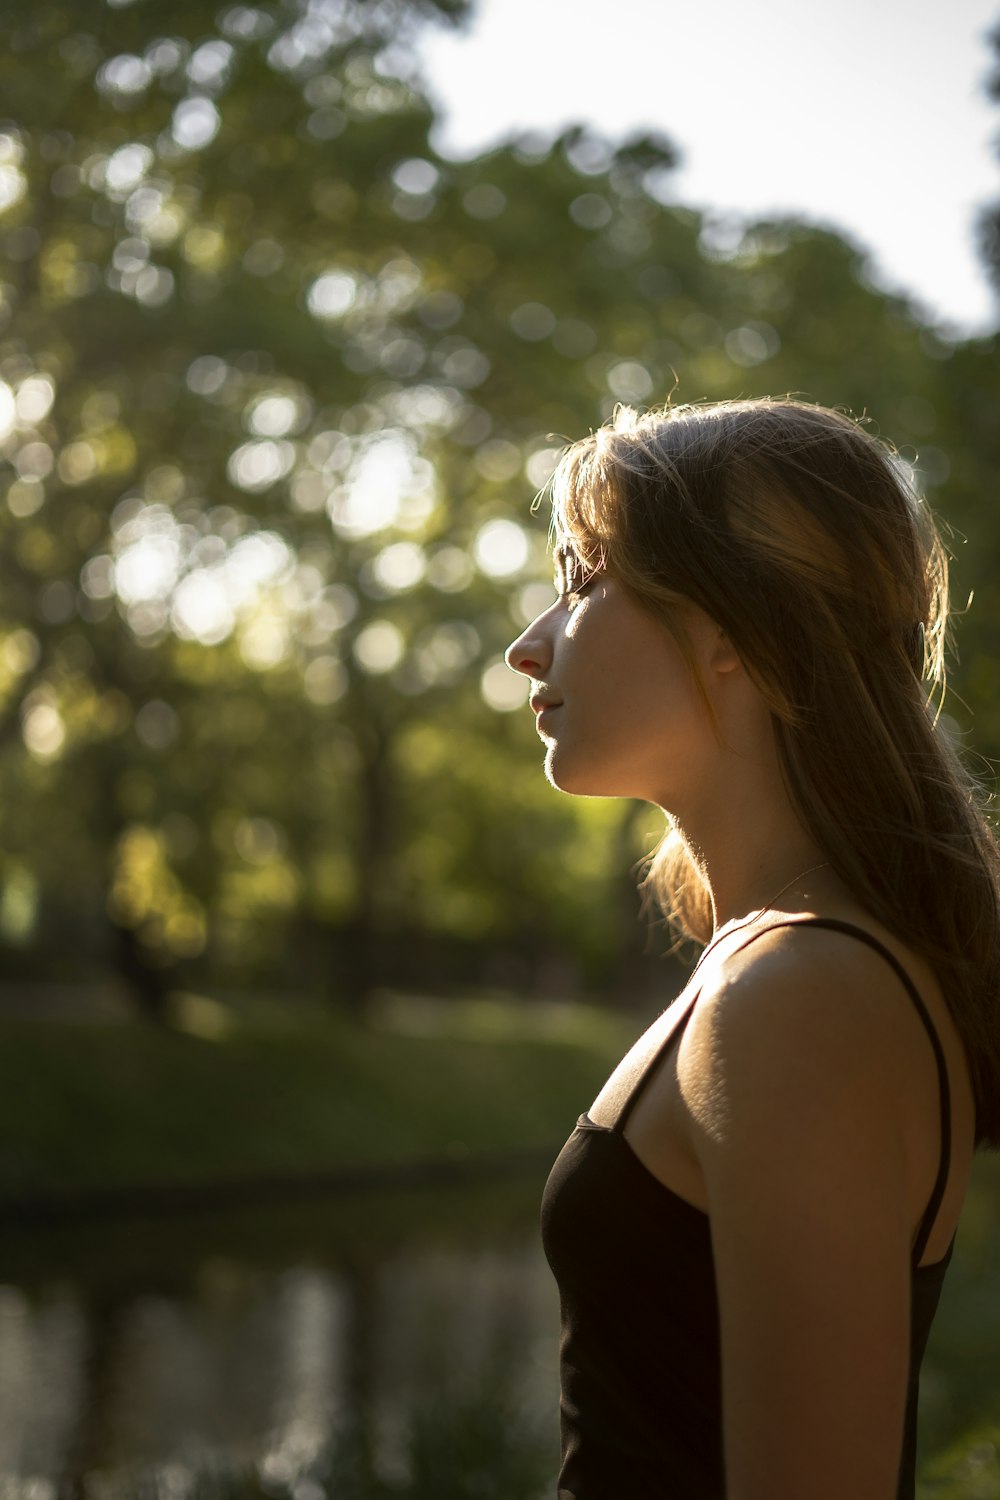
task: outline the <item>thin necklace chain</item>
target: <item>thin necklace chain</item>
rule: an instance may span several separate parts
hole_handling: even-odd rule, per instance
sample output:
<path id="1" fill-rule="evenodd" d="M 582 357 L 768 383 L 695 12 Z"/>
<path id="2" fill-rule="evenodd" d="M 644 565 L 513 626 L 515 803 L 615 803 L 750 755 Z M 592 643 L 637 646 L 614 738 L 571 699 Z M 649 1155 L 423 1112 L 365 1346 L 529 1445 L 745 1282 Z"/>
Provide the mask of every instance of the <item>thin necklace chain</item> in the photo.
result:
<path id="1" fill-rule="evenodd" d="M 710 941 L 701 954 L 695 968 L 697 969 L 710 950 L 723 936 L 727 937 L 758 920 L 771 909 L 781 896 L 809 875 L 829 866 L 829 861 L 821 861 L 797 874 L 777 891 L 764 906 L 734 925 L 719 933 Z"/>
<path id="2" fill-rule="evenodd" d="M 773 908 L 774 904 L 779 898 L 800 881 L 805 879 L 809 875 L 829 866 L 829 861 L 821 861 L 796 875 L 781 888 L 754 916 L 759 916 Z"/>

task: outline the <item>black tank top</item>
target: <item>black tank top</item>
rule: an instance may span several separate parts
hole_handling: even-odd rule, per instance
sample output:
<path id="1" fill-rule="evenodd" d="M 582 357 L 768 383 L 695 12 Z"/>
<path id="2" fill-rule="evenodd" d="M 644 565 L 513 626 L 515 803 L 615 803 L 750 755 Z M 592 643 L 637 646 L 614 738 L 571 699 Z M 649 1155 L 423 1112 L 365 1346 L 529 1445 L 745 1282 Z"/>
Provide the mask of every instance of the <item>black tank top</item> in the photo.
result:
<path id="1" fill-rule="evenodd" d="M 724 1500 L 719 1320 L 708 1215 L 667 1188 L 644 1167 L 623 1136 L 625 1123 L 648 1078 L 683 1033 L 699 991 L 680 1005 L 676 1022 L 635 1087 L 613 1129 L 596 1125 L 584 1114 L 554 1164 L 542 1200 L 542 1242 L 560 1291 L 562 1326 L 560 1358 L 562 1459 L 558 1484 L 559 1500 Z M 903 1445 L 897 1500 L 914 1500 L 918 1373 L 954 1242 L 942 1260 L 922 1268 L 919 1264 L 944 1195 L 950 1162 L 951 1112 L 947 1065 L 934 1024 L 913 982 L 893 954 L 865 930 L 835 919 L 803 918 L 759 928 L 736 952 L 767 931 L 790 926 L 820 927 L 852 935 L 882 955 L 900 977 L 927 1031 L 938 1066 L 942 1150 L 937 1177 L 912 1249 L 910 1358 Z"/>

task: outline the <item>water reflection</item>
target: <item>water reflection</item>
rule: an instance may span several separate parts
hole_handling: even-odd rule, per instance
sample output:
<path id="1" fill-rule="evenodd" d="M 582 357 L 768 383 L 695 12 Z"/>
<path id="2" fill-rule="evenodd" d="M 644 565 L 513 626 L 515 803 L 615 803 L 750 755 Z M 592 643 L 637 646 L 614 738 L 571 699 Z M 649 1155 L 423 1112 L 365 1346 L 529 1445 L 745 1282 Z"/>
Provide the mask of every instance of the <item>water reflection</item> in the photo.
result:
<path id="1" fill-rule="evenodd" d="M 57 1292 L 34 1307 L 22 1291 L 6 1286 L 0 1292 L 0 1472 L 5 1477 L 56 1479 L 70 1450 L 78 1416 L 84 1399 L 85 1323 L 79 1298 L 67 1292 Z"/>
<path id="2" fill-rule="evenodd" d="M 123 1229 L 81 1232 L 86 1249 L 72 1281 L 64 1282 L 66 1244 L 48 1245 L 55 1262 L 30 1293 L 8 1286 L 0 1297 L 0 1491 L 39 1500 L 62 1494 L 108 1500 L 129 1493 L 188 1495 L 196 1475 L 245 1475 L 245 1484 L 307 1500 L 323 1495 L 470 1494 L 529 1500 L 550 1488 L 556 1455 L 555 1295 L 537 1245 L 534 1188 L 500 1226 L 468 1221 L 463 1245 L 452 1209 L 435 1224 L 417 1219 L 400 1243 L 400 1206 L 374 1205 L 369 1243 L 358 1243 L 357 1205 L 347 1204 L 339 1226 L 329 1207 L 313 1215 L 311 1244 L 301 1237 L 310 1216 L 302 1208 L 286 1217 L 287 1247 L 264 1235 L 240 1256 L 222 1248 L 235 1225 L 190 1225 L 187 1242 L 165 1233 L 159 1268 L 144 1248 L 139 1276 Z M 119 1255 L 120 1281 L 93 1257 L 103 1237 L 106 1256 Z"/>

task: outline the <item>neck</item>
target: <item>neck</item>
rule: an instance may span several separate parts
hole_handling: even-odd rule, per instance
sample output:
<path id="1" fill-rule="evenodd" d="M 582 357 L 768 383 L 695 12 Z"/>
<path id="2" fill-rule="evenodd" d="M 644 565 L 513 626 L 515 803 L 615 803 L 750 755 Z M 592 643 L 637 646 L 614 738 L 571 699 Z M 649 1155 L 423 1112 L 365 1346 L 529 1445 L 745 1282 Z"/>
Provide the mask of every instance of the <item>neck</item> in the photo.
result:
<path id="1" fill-rule="evenodd" d="M 795 906 L 816 887 L 820 879 L 828 874 L 829 867 L 820 848 L 798 829 L 786 839 L 775 838 L 754 848 L 749 839 L 738 851 L 720 844 L 706 845 L 704 838 L 693 838 L 682 827 L 681 834 L 705 884 L 710 898 L 715 932 L 729 923 L 742 920 L 756 912 L 778 907 L 779 900 L 786 897 L 788 905 Z"/>
<path id="2" fill-rule="evenodd" d="M 716 775 L 709 775 L 687 807 L 670 815 L 672 823 L 684 841 L 710 896 L 715 931 L 733 921 L 738 921 L 784 897 L 795 907 L 816 887 L 828 884 L 831 876 L 824 852 L 803 826 L 789 798 L 775 756 L 732 756 L 722 751 Z"/>

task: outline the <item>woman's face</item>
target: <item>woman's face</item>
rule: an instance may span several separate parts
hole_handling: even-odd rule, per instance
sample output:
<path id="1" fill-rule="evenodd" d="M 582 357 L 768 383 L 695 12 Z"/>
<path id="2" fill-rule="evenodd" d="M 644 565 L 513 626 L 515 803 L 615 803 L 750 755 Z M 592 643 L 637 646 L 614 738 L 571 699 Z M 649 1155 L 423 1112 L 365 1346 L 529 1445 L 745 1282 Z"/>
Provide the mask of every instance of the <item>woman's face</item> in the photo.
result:
<path id="1" fill-rule="evenodd" d="M 511 668 L 532 679 L 531 705 L 546 750 L 545 773 L 554 787 L 579 795 L 637 797 L 675 811 L 717 741 L 709 712 L 682 651 L 667 626 L 634 601 L 613 579 L 599 571 L 585 581 L 581 563 L 561 548 L 556 553 L 558 598 L 507 648 L 506 661 Z M 691 605 L 681 607 L 682 622 L 696 653 L 721 633 L 702 611 Z"/>

